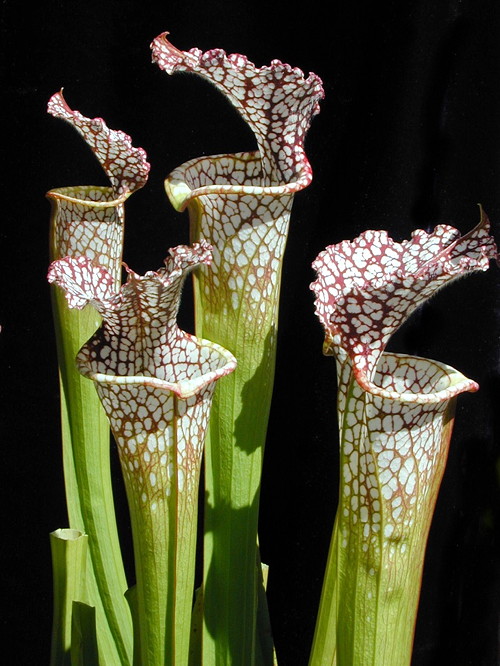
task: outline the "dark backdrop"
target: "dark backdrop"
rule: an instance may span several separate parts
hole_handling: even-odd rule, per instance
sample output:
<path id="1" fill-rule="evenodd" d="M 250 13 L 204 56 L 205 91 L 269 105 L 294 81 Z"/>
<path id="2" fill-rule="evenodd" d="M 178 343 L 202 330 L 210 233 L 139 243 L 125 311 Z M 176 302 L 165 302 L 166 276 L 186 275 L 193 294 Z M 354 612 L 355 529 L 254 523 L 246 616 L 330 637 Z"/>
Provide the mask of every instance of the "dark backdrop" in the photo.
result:
<path id="1" fill-rule="evenodd" d="M 316 176 L 312 185 L 296 196 L 283 277 L 277 375 L 263 479 L 260 534 L 264 561 L 270 564 L 269 600 L 280 665 L 306 665 L 337 496 L 337 455 L 334 361 L 321 355 L 322 332 L 313 312 L 311 261 L 326 245 L 354 237 L 367 228 L 385 228 L 400 241 L 414 230 L 448 222 L 465 232 L 478 222 L 480 201 L 498 229 L 500 218 L 500 6 L 495 0 L 339 1 L 300 3 L 223 2 L 47 1 L 33 5 L 7 0 L 1 2 L 2 69 L 2 217 L 0 221 L 2 282 L 0 354 L 3 522 L 1 588 L 4 647 L 16 646 L 15 664 L 47 664 L 51 621 L 51 577 L 48 532 L 66 524 L 60 450 L 56 360 L 46 276 L 49 205 L 43 195 L 52 187 L 76 184 L 107 184 L 99 168 L 74 130 L 44 112 L 49 96 L 63 86 L 68 103 L 89 117 L 102 116 L 110 127 L 124 130 L 147 151 L 153 169 L 147 186 L 128 201 L 124 260 L 138 272 L 159 267 L 168 247 L 188 241 L 187 219 L 172 210 L 163 191 L 163 178 L 175 167 L 194 156 L 253 148 L 252 135 L 222 97 L 198 77 L 167 76 L 150 62 L 149 42 L 159 33 L 169 29 L 172 42 L 181 49 L 218 47 L 245 54 L 259 66 L 277 58 L 323 77 L 326 94 L 320 114 L 314 121 L 305 145 Z M 500 598 L 499 527 L 499 317 L 500 269 L 494 268 L 448 287 L 423 308 L 394 338 L 390 347 L 447 362 L 481 383 L 480 393 L 460 396 L 450 457 L 430 536 L 415 644 L 414 665 L 494 666 L 499 660 L 498 627 Z M 187 329 L 191 324 L 190 301 L 185 298 L 181 318 Z M 130 537 L 125 527 L 123 537 L 130 570 Z M 127 511 L 122 499 L 118 506 L 124 519 Z M 113 472 L 120 491 L 118 465 Z"/>

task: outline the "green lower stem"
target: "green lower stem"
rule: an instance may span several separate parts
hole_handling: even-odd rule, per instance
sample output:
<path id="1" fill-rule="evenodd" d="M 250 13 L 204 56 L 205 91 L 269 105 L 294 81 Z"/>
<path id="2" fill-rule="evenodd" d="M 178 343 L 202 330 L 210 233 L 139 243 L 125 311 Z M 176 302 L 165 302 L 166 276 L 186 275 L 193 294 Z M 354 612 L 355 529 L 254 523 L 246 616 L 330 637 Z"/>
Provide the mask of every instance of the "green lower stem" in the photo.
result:
<path id="1" fill-rule="evenodd" d="M 256 641 L 258 594 L 261 576 L 257 562 L 257 538 L 261 471 L 272 385 L 272 363 L 270 372 L 248 374 L 245 369 L 251 367 L 245 354 L 237 354 L 238 368 L 233 374 L 220 380 L 214 397 L 209 432 L 206 443 L 206 502 L 205 512 L 203 664 L 233 664 L 250 665 L 256 663 Z M 261 663 L 272 663 L 272 655 Z M 267 349 L 261 356 L 269 358 Z"/>
<path id="2" fill-rule="evenodd" d="M 76 530 L 70 529 L 59 529 L 50 534 L 53 575 L 53 616 L 50 666 L 71 666 L 71 646 L 73 601 L 85 601 L 85 579 L 87 548 L 87 536 Z"/>
<path id="3" fill-rule="evenodd" d="M 401 552 L 401 545 L 383 549 L 379 558 L 363 557 L 351 541 L 347 546 L 341 544 L 341 529 L 336 522 L 329 555 L 315 636 L 310 661 L 310 666 L 403 666 L 411 661 L 414 628 L 417 614 L 427 532 L 414 535 L 413 543 L 406 542 L 405 554 Z"/>
<path id="4" fill-rule="evenodd" d="M 277 660 L 272 633 L 266 593 L 269 568 L 266 564 L 260 564 L 260 557 L 258 557 L 257 565 L 261 568 L 258 586 L 258 602 L 257 625 L 257 637 L 256 664 L 268 664 L 273 666 L 277 666 Z"/>
<path id="5" fill-rule="evenodd" d="M 338 584 L 338 526 L 336 520 L 332 536 L 324 578 L 322 591 L 312 648 L 309 662 L 310 666 L 335 666 L 337 662 L 337 631 L 339 607 L 338 592 L 337 588 Z"/>
<path id="6" fill-rule="evenodd" d="M 90 306 L 81 311 L 69 310 L 62 293 L 53 291 L 54 309 L 60 368 L 63 456 L 68 514 L 71 527 L 85 532 L 89 539 L 89 553 L 86 578 L 89 601 L 96 609 L 99 648 L 102 664 L 106 666 L 128 666 L 132 660 L 132 626 L 130 612 L 124 596 L 127 586 L 122 560 L 115 515 L 110 469 L 109 423 L 102 409 L 92 382 L 82 377 L 76 370 L 75 357 L 81 346 L 95 331 L 99 324 L 98 316 Z"/>

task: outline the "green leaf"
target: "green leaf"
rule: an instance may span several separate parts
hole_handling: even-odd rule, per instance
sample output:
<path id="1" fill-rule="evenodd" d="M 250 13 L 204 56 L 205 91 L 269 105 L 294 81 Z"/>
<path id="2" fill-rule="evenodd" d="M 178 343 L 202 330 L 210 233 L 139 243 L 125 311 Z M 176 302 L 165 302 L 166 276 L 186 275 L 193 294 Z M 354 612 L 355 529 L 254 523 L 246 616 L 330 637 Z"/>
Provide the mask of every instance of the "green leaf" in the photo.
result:
<path id="1" fill-rule="evenodd" d="M 71 666 L 97 666 L 99 663 L 99 656 L 97 643 L 95 607 L 89 605 L 78 601 L 74 601 L 72 613 L 71 650 Z"/>
<path id="2" fill-rule="evenodd" d="M 99 324 L 99 316 L 90 305 L 82 311 L 69 310 L 63 294 L 53 289 L 54 314 L 60 371 L 63 456 L 68 513 L 71 526 L 89 535 L 86 581 L 89 600 L 96 609 L 99 648 L 103 665 L 129 664 L 132 651 L 132 628 L 130 612 L 123 596 L 127 586 L 123 565 L 116 521 L 110 467 L 110 438 L 109 425 L 92 382 L 80 375 L 76 368 L 75 358 L 82 344 L 87 341 Z"/>

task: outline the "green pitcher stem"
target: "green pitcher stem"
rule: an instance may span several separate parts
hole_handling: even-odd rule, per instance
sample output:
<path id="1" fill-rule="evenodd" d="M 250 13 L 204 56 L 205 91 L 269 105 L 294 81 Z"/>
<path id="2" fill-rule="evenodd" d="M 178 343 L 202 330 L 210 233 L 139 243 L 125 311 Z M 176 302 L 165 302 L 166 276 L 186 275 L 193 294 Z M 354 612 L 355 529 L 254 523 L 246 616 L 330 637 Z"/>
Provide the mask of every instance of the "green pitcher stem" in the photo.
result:
<path id="1" fill-rule="evenodd" d="M 310 666 L 345 666 L 349 664 L 360 666 L 403 666 L 411 663 L 413 637 L 418 605 L 427 531 L 416 535 L 412 543 L 407 543 L 406 557 L 400 548 L 396 559 L 386 551 L 377 559 L 359 557 L 358 549 L 342 545 L 337 523 L 332 538 L 315 636 L 310 662 Z M 349 567 L 349 576 L 345 573 Z M 353 568 L 353 558 L 356 564 Z"/>
<path id="2" fill-rule="evenodd" d="M 237 382 L 236 373 L 221 380 L 215 394 L 210 428 L 206 443 L 206 492 L 204 613 L 205 617 L 203 641 L 204 663 L 233 663 L 254 664 L 259 572 L 256 563 L 260 481 L 262 465 L 263 447 L 267 423 L 264 416 L 270 404 L 264 391 L 251 391 L 252 387 L 246 384 L 245 398 L 254 405 L 260 400 L 263 404 L 262 409 L 243 409 L 239 382 L 245 384 L 240 375 Z M 250 442 L 256 445 L 254 450 L 244 450 Z M 243 365 L 239 356 L 239 369 Z M 259 418 L 253 417 L 258 412 Z"/>
<path id="3" fill-rule="evenodd" d="M 238 358 L 238 367 L 234 373 L 220 380 L 214 395 L 211 417 L 205 447 L 205 490 L 204 595 L 203 664 L 255 664 L 258 597 L 258 587 L 261 583 L 260 565 L 255 564 L 258 559 L 257 538 L 261 476 L 265 441 L 273 387 L 276 346 L 275 325 L 268 323 L 268 336 L 261 330 L 254 338 L 254 327 L 245 328 L 246 308 L 242 304 L 237 321 L 229 320 L 224 313 L 203 312 L 198 296 L 196 311 L 197 335 L 210 339 L 215 339 Z M 196 294 L 199 288 L 199 276 L 194 276 Z M 272 663 L 272 651 L 263 663 Z"/>
<path id="4" fill-rule="evenodd" d="M 172 666 L 188 663 L 197 529 L 197 499 L 177 491 L 172 482 L 168 501 L 143 502 L 135 490 L 128 487 L 127 491 L 131 515 L 137 583 L 137 634 L 139 638 L 141 657 L 140 666 Z"/>
<path id="5" fill-rule="evenodd" d="M 63 459 L 68 513 L 71 527 L 85 532 L 89 536 L 87 567 L 87 587 L 89 600 L 96 608 L 99 647 L 103 664 L 110 666 L 130 664 L 132 651 L 132 627 L 130 611 L 123 595 L 127 588 L 117 530 L 110 470 L 109 423 L 103 411 L 93 384 L 78 373 L 75 363 L 75 357 L 83 343 L 94 333 L 99 324 L 99 316 L 91 306 L 82 311 L 69 310 L 63 294 L 53 289 L 54 314 L 60 371 L 63 451 Z"/>

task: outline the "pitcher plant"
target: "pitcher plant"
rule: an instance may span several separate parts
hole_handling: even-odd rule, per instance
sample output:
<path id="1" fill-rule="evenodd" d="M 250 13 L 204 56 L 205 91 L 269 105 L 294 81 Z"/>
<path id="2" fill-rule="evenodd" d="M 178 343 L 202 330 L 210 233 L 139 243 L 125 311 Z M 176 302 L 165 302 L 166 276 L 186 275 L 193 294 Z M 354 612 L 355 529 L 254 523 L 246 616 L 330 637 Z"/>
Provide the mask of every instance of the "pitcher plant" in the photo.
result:
<path id="1" fill-rule="evenodd" d="M 64 476 L 70 528 L 88 535 L 88 556 L 85 576 L 90 604 L 95 605 L 99 647 L 103 657 L 116 664 L 131 664 L 132 655 L 131 620 L 129 609 L 123 595 L 127 588 L 117 531 L 110 473 L 110 454 L 109 425 L 92 384 L 82 378 L 76 369 L 74 358 L 81 347 L 99 327 L 100 318 L 96 310 L 90 305 L 81 311 L 69 310 L 63 295 L 54 289 L 52 299 L 59 363 Z M 54 260 L 67 256 L 85 256 L 106 268 L 113 280 L 113 288 L 117 290 L 120 286 L 124 227 L 124 203 L 131 194 L 145 185 L 149 170 L 145 152 L 132 146 L 131 139 L 123 132 L 109 129 L 101 118 L 89 119 L 69 107 L 61 91 L 52 96 L 48 104 L 48 113 L 72 125 L 82 136 L 97 158 L 111 182 L 110 187 L 74 186 L 53 189 L 46 194 L 52 205 L 50 233 L 50 259 Z"/>
<path id="2" fill-rule="evenodd" d="M 188 663 L 194 575 L 198 488 L 202 451 L 215 381 L 235 369 L 235 358 L 220 346 L 185 333 L 175 324 L 182 284 L 188 271 L 211 260 L 209 245 L 203 241 L 191 247 L 179 246 L 171 250 L 163 269 L 140 276 L 129 269 L 127 283 L 116 293 L 112 274 L 85 258 L 66 258 L 52 263 L 48 279 L 65 289 L 70 307 L 81 309 L 91 302 L 103 319 L 103 325 L 81 350 L 77 358 L 80 373 L 94 381 L 117 444 L 130 508 L 137 582 L 137 606 L 134 615 L 136 643 L 135 649 L 141 663 L 153 666 Z"/>
<path id="3" fill-rule="evenodd" d="M 486 215 L 481 211 L 481 222 L 463 238 L 455 228 L 441 224 L 430 234 L 418 229 L 407 242 L 396 243 L 383 231 L 367 231 L 352 242 L 345 241 L 321 251 L 313 265 L 318 278 L 311 286 L 316 296 L 316 312 L 325 330 L 324 353 L 336 356 L 338 387 L 337 405 L 340 442 L 340 480 L 339 501 L 310 661 L 311 665 L 361 666 L 367 663 L 388 666 L 402 666 L 410 662 L 426 543 L 437 495 L 446 463 L 457 395 L 465 391 L 477 391 L 478 385 L 449 366 L 431 360 L 383 351 L 390 337 L 412 312 L 448 282 L 474 271 L 486 271 L 490 258 L 498 258 Z"/>
<path id="4" fill-rule="evenodd" d="M 189 210 L 191 242 L 206 238 L 213 247 L 214 259 L 210 270 L 201 270 L 194 277 L 196 333 L 223 345 L 239 359 L 235 373 L 221 381 L 214 396 L 213 412 L 207 440 L 204 572 L 203 595 L 203 657 L 206 663 L 254 663 L 257 654 L 256 639 L 257 608 L 261 578 L 257 546 L 257 534 L 261 473 L 274 374 L 281 272 L 294 194 L 311 183 L 312 171 L 304 150 L 304 140 L 312 118 L 318 112 L 323 90 L 320 79 L 312 73 L 306 79 L 301 71 L 274 59 L 269 66 L 258 68 L 241 54 L 226 55 L 222 49 L 179 51 L 167 39 L 165 32 L 152 43 L 153 59 L 166 73 L 189 72 L 205 78 L 226 96 L 254 132 L 258 151 L 196 158 L 175 169 L 166 180 L 166 190 L 172 204 L 180 211 Z M 265 660 L 273 659 L 268 650 Z"/>

